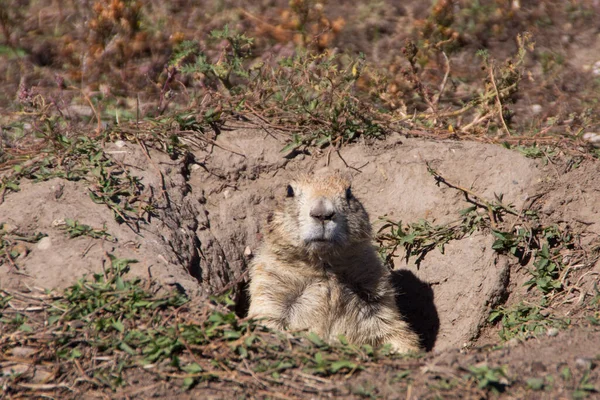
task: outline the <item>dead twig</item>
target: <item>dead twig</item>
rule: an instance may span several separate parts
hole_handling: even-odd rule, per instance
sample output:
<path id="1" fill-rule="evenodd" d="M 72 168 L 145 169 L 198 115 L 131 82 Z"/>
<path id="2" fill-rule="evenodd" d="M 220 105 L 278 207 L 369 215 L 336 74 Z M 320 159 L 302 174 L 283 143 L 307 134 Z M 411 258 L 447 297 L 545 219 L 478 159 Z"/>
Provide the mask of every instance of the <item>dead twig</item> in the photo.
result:
<path id="1" fill-rule="evenodd" d="M 442 81 L 438 94 L 434 97 L 433 104 L 436 108 L 437 109 L 440 99 L 445 89 L 450 72 L 450 62 L 448 57 L 445 52 L 442 51 L 442 55 L 444 56 L 446 63 L 446 67 L 445 74 Z"/>
<path id="2" fill-rule="evenodd" d="M 508 136 L 511 136 L 511 133 L 507 125 L 503 115 L 503 110 L 499 91 L 495 81 L 494 72 L 494 68 L 493 64 L 490 64 L 490 78 L 495 91 L 495 96 L 498 108 L 499 115 L 503 126 Z"/>

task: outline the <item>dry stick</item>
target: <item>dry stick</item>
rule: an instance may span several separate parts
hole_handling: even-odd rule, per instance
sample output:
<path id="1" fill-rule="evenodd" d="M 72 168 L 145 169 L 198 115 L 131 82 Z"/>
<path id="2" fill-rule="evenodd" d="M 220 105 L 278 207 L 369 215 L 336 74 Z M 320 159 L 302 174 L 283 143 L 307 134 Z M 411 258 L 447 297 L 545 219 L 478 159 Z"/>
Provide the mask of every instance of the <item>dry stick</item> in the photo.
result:
<path id="1" fill-rule="evenodd" d="M 98 386 L 98 388 L 102 386 L 101 382 L 96 378 L 88 376 L 85 372 L 80 363 L 75 357 L 73 360 L 76 366 L 76 368 L 82 376 L 82 380 L 83 379 L 87 381 L 92 382 Z"/>
<path id="2" fill-rule="evenodd" d="M 223 287 L 223 288 L 214 294 L 217 296 L 221 296 L 234 286 L 238 284 L 244 279 L 245 279 L 248 274 L 249 270 L 245 270 L 240 276 Z"/>
<path id="3" fill-rule="evenodd" d="M 468 201 L 476 204 L 487 209 L 491 224 L 494 229 L 496 228 L 494 213 L 492 207 L 492 205 L 481 196 L 470 190 L 460 186 L 448 181 L 441 175 L 430 166 L 428 162 L 425 162 L 429 173 L 433 175 L 437 182 L 441 182 L 450 187 L 458 190 L 463 192 L 467 200 Z M 514 215 L 518 215 L 517 213 L 504 206 L 505 205 L 499 204 L 507 213 Z M 469 195 L 474 198 L 478 200 L 469 199 Z"/>
<path id="4" fill-rule="evenodd" d="M 17 383 L 18 386 L 21 387 L 29 389 L 38 390 L 51 390 L 59 388 L 65 388 L 71 390 L 69 391 L 73 391 L 75 390 L 66 384 L 45 384 L 21 383 Z"/>
<path id="5" fill-rule="evenodd" d="M 354 167 L 349 165 L 342 156 L 339 150 L 337 149 L 335 150 L 340 159 L 341 159 L 346 167 L 354 170 L 360 173 L 362 173 L 363 172 L 359 169 L 367 165 L 370 162 L 367 162 L 359 167 L 359 168 Z"/>
<path id="6" fill-rule="evenodd" d="M 522 215 L 522 214 L 525 210 L 529 210 L 533 205 L 543 194 L 539 194 L 526 198 L 529 202 L 528 206 L 524 204 L 519 212 L 515 217 L 515 218 L 511 224 L 509 229 L 508 232 L 512 232 L 517 222 L 521 219 Z"/>
<path id="7" fill-rule="evenodd" d="M 445 89 L 450 72 L 450 62 L 448 57 L 445 52 L 442 51 L 442 55 L 444 56 L 446 63 L 446 69 L 444 77 L 440 87 L 438 95 L 435 97 L 433 103 L 437 110 L 437 108 L 438 104 L 443 93 Z"/>
<path id="8" fill-rule="evenodd" d="M 10 252 L 6 252 L 6 257 L 13 268 L 17 271 L 21 270 L 19 268 L 14 262 L 11 255 L 10 256 Z"/>
<path id="9" fill-rule="evenodd" d="M 102 130 L 101 127 L 102 127 L 101 122 L 101 118 L 98 112 L 94 106 L 90 98 L 82 91 L 81 92 L 81 93 L 92 109 L 96 118 L 97 122 L 97 126 L 96 133 L 98 136 Z"/>
<path id="10" fill-rule="evenodd" d="M 501 104 L 500 94 L 495 81 L 494 74 L 494 68 L 493 64 L 490 64 L 490 75 L 491 81 L 495 90 L 496 98 L 499 111 L 500 118 L 502 122 L 504 128 L 508 136 L 512 136 L 503 116 L 502 103 Z"/>
<path id="11" fill-rule="evenodd" d="M 252 370 L 245 359 L 243 359 L 242 362 L 246 369 L 240 369 L 241 372 L 248 373 L 260 386 L 264 388 L 268 388 L 268 385 L 266 384 L 262 381 L 260 379 Z"/>
<path id="12" fill-rule="evenodd" d="M 477 124 L 490 118 L 492 114 L 488 113 L 483 113 L 485 114 L 480 114 L 475 117 L 472 122 L 460 128 L 463 131 L 467 131 L 472 127 Z"/>
<path id="13" fill-rule="evenodd" d="M 221 149 L 232 153 L 242 157 L 246 159 L 246 155 L 235 151 L 235 150 L 230 149 L 219 144 L 217 144 L 215 140 L 207 138 L 201 136 L 197 136 L 200 140 L 205 141 L 205 142 Z M 179 131 L 179 133 L 193 134 L 196 132 L 192 131 Z M 187 138 L 183 137 L 180 139 L 185 140 L 187 140 L 191 142 L 191 140 Z"/>

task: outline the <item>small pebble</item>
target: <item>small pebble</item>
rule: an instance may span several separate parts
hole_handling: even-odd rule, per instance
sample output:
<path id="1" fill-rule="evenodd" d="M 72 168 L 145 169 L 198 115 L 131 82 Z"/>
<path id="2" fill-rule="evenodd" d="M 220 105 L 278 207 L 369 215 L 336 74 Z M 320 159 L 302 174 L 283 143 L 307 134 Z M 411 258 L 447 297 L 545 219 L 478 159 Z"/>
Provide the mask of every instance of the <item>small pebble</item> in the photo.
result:
<path id="1" fill-rule="evenodd" d="M 37 247 L 40 250 L 46 250 L 51 248 L 52 244 L 51 239 L 48 237 L 44 237 L 38 242 Z"/>
<path id="2" fill-rule="evenodd" d="M 542 106 L 538 104 L 535 104 L 531 106 L 531 109 L 534 114 L 538 114 L 542 112 L 543 111 L 543 107 Z"/>
<path id="3" fill-rule="evenodd" d="M 9 376 L 26 373 L 29 369 L 31 367 L 27 364 L 16 364 L 0 369 L 0 376 Z"/>
<path id="4" fill-rule="evenodd" d="M 35 372 L 31 382 L 36 383 L 43 383 L 48 381 L 53 375 L 53 373 L 39 367 L 35 369 Z"/>
<path id="5" fill-rule="evenodd" d="M 552 328 L 554 327 L 550 328 L 549 328 L 546 333 L 548 337 L 553 337 L 557 336 L 559 332 L 557 328 Z"/>
<path id="6" fill-rule="evenodd" d="M 54 219 L 51 224 L 53 227 L 57 227 L 66 225 L 64 219 Z"/>
<path id="7" fill-rule="evenodd" d="M 126 142 L 122 140 L 118 140 L 114 142 L 114 143 L 117 148 L 121 148 L 125 146 L 126 144 Z"/>
<path id="8" fill-rule="evenodd" d="M 600 75 L 600 61 L 597 61 L 593 64 L 592 69 L 592 74 L 597 76 Z"/>
<path id="9" fill-rule="evenodd" d="M 582 137 L 583 139 L 591 144 L 595 147 L 600 147 L 600 134 L 593 132 L 586 132 Z"/>
<path id="10" fill-rule="evenodd" d="M 11 352 L 14 357 L 28 357 L 36 351 L 36 349 L 32 347 L 23 346 L 19 346 L 12 349 Z"/>
<path id="11" fill-rule="evenodd" d="M 252 256 L 252 251 L 250 247 L 248 246 L 246 246 L 244 252 L 244 256 L 248 257 Z"/>
<path id="12" fill-rule="evenodd" d="M 577 357 L 575 361 L 575 364 L 577 368 L 584 369 L 591 369 L 593 365 L 592 360 L 592 359 L 585 357 Z"/>

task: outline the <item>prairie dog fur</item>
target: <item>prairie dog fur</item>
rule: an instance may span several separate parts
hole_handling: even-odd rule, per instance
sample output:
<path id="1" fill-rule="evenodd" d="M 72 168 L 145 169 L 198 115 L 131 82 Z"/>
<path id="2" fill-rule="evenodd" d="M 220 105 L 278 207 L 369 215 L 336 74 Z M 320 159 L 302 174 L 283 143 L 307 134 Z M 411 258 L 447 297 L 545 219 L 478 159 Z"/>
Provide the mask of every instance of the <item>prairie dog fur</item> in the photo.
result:
<path id="1" fill-rule="evenodd" d="M 250 267 L 250 317 L 263 319 L 263 324 L 275 329 L 311 330 L 329 342 L 337 341 L 340 334 L 344 335 L 350 343 L 377 345 L 389 343 L 396 352 L 415 352 L 421 350 L 419 337 L 402 318 L 397 308 L 389 272 L 382 263 L 371 242 L 372 233 L 368 215 L 361 203 L 352 194 L 349 180 L 340 174 L 336 173 L 323 176 L 302 176 L 289 184 L 284 204 L 275 211 L 264 235 L 264 241 Z"/>

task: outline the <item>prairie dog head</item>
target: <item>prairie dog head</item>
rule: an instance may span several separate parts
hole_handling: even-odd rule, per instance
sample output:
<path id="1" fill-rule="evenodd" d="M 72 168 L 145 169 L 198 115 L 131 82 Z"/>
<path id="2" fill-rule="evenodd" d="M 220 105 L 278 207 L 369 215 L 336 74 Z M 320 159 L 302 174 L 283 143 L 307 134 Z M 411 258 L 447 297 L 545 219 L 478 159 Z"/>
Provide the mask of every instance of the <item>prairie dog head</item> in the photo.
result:
<path id="1" fill-rule="evenodd" d="M 286 237 L 294 246 L 304 248 L 310 253 L 320 254 L 332 251 L 337 252 L 353 244 L 371 240 L 371 228 L 368 215 L 362 205 L 352 194 L 350 181 L 338 173 L 323 176 L 303 176 L 291 182 L 287 187 L 285 203 L 283 210 L 276 214 L 275 219 L 280 222 L 279 233 Z"/>

